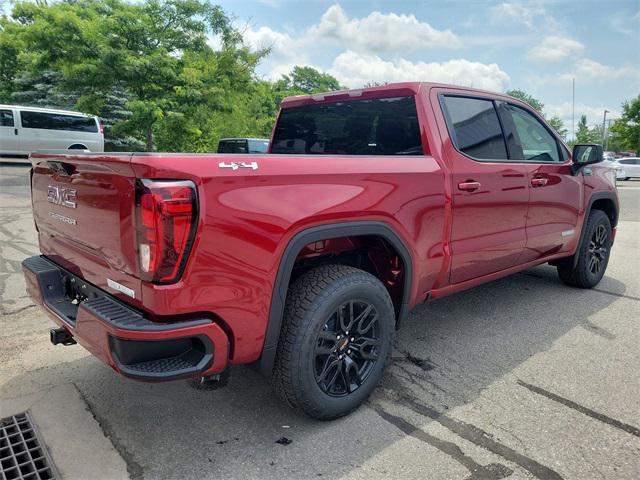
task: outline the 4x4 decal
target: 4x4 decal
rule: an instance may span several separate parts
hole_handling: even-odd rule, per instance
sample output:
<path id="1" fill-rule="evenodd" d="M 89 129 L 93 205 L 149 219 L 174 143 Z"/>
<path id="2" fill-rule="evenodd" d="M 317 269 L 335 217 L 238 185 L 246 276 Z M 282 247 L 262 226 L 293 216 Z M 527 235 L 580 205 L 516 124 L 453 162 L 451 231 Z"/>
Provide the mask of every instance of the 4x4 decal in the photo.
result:
<path id="1" fill-rule="evenodd" d="M 220 162 L 219 164 L 219 168 L 230 168 L 235 171 L 241 168 L 250 168 L 254 170 L 258 169 L 258 162 L 247 162 L 235 161 L 230 163 Z"/>

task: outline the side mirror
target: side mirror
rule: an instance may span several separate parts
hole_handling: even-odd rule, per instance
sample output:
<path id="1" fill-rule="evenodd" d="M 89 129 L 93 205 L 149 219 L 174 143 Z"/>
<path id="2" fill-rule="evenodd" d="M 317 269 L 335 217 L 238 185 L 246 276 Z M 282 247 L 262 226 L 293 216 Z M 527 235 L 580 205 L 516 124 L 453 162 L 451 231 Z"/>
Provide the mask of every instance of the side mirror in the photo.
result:
<path id="1" fill-rule="evenodd" d="M 576 144 L 574 146 L 572 155 L 573 161 L 572 171 L 575 174 L 584 166 L 597 163 L 602 162 L 604 158 L 603 146 L 598 144 Z"/>

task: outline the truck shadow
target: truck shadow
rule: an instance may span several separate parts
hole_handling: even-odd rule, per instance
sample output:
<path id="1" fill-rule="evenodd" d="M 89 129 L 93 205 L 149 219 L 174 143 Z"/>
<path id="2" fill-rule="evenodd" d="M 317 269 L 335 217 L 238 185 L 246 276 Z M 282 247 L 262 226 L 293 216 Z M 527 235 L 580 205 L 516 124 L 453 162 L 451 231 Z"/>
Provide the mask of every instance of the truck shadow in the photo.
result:
<path id="1" fill-rule="evenodd" d="M 76 387 L 103 430 L 127 462 L 132 477 L 163 478 L 304 478 L 337 477 L 346 474 L 412 431 L 411 423 L 385 408 L 390 400 L 422 414 L 425 423 L 446 417 L 447 410 L 471 402 L 492 383 L 508 375 L 531 356 L 549 349 L 555 341 L 573 328 L 580 327 L 605 339 L 615 338 L 613 334 L 589 321 L 590 317 L 617 299 L 615 294 L 577 290 L 561 285 L 552 267 L 542 266 L 459 294 L 423 305 L 414 310 L 397 334 L 392 364 L 367 405 L 345 418 L 330 422 L 316 422 L 296 414 L 274 397 L 267 382 L 250 368 L 234 368 L 228 387 L 214 391 L 199 391 L 182 381 L 165 384 L 145 384 L 122 378 L 91 357 L 30 372 L 13 379 L 4 387 L 10 392 L 13 384 L 28 382 L 45 385 L 52 377 L 61 376 Z M 483 478 L 503 478 L 512 471 L 500 463 L 484 466 Z M 606 278 L 607 290 L 623 296 L 625 285 L 611 278 Z M 529 472 L 552 479 L 556 473 L 534 462 Z M 473 471 L 475 467 L 447 450 L 446 446 L 433 445 Z M 509 448 L 502 446 L 498 453 L 509 460 Z M 447 428 L 469 441 L 454 425 Z M 292 443 L 276 442 L 284 436 Z M 73 426 L 69 424 L 69 435 L 73 435 Z"/>

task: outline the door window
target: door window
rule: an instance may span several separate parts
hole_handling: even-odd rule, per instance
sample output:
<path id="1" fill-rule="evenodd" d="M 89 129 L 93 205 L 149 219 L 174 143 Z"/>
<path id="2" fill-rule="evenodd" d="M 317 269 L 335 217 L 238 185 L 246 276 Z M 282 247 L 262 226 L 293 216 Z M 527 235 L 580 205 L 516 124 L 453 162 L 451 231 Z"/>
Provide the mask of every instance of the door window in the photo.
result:
<path id="1" fill-rule="evenodd" d="M 14 121 L 13 114 L 11 110 L 0 110 L 0 126 L 9 127 L 14 127 Z"/>
<path id="2" fill-rule="evenodd" d="M 507 160 L 506 146 L 499 120 L 492 100 L 454 96 L 442 96 L 444 110 L 448 131 L 457 150 L 475 159 L 484 160 Z"/>
<path id="3" fill-rule="evenodd" d="M 560 162 L 560 156 L 557 142 L 555 138 L 543 124 L 536 117 L 522 108 L 509 104 L 505 106 L 506 111 L 510 114 L 515 133 L 511 146 L 510 157 L 515 160 L 521 160 L 535 162 Z"/>
<path id="4" fill-rule="evenodd" d="M 91 117 L 87 117 L 52 113 L 29 111 L 21 111 L 22 128 L 45 129 L 87 132 L 98 133 L 98 127 L 95 119 Z"/>

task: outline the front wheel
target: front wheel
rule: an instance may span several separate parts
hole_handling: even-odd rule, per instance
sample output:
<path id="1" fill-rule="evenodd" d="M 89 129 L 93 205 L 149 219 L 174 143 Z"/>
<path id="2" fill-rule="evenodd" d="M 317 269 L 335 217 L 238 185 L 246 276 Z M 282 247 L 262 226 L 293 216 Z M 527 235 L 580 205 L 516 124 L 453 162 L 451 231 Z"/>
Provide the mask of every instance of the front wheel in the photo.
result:
<path id="1" fill-rule="evenodd" d="M 325 265 L 310 270 L 294 281 L 288 292 L 281 335 L 276 356 L 272 382 L 276 393 L 293 407 L 314 418 L 328 420 L 348 414 L 365 401 L 380 379 L 391 352 L 395 321 L 394 308 L 387 290 L 377 278 L 364 271 L 344 265 Z"/>
<path id="2" fill-rule="evenodd" d="M 578 259 L 576 263 L 573 256 L 557 265 L 559 277 L 565 284 L 581 288 L 591 288 L 598 284 L 603 277 L 608 264 L 612 239 L 612 227 L 608 217 L 602 210 L 592 210 L 589 215 L 583 237 L 576 253 Z"/>

